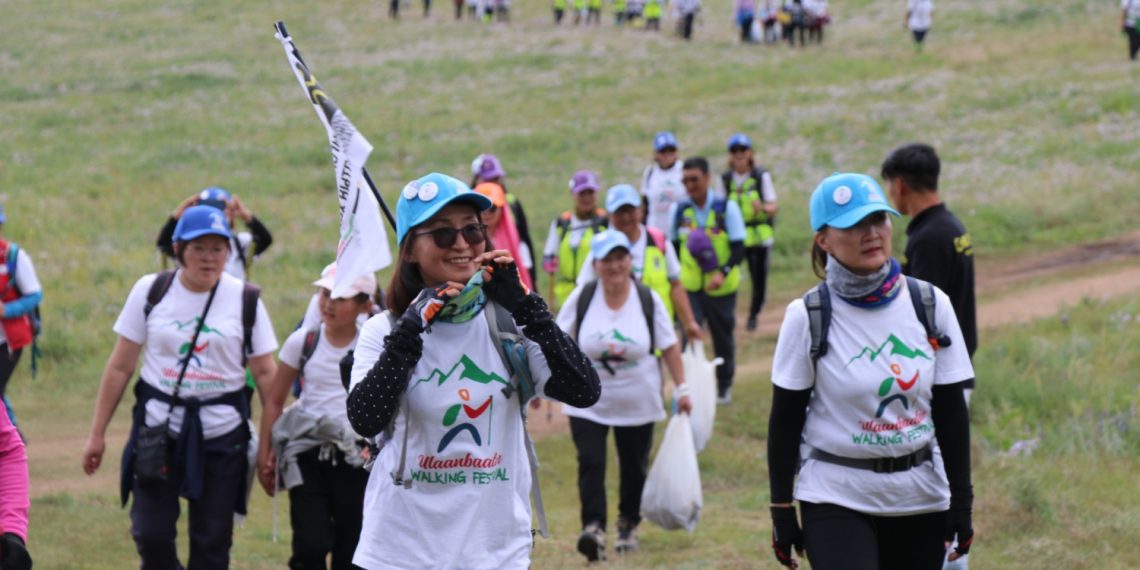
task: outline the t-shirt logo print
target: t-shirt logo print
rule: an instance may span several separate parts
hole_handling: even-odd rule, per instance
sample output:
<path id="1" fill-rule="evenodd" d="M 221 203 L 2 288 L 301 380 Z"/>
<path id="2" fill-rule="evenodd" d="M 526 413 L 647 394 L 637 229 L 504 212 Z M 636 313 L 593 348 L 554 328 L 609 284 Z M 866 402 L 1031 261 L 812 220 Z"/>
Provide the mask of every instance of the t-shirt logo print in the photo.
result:
<path id="1" fill-rule="evenodd" d="M 625 355 L 631 346 L 636 345 L 636 341 L 621 333 L 616 327 L 607 331 L 595 333 L 595 339 L 606 344 L 606 346 L 598 360 L 610 374 L 615 374 L 615 370 L 632 367 L 636 364 L 636 360 L 632 361 L 628 360 Z"/>
<path id="2" fill-rule="evenodd" d="M 908 380 L 900 364 L 893 362 L 889 364 L 890 375 L 881 381 L 877 390 L 877 396 L 881 398 L 875 417 L 880 419 L 891 404 L 897 401 L 903 406 L 904 410 L 909 410 L 911 402 L 907 394 L 917 383 L 921 373 L 917 369 Z M 858 360 L 866 357 L 868 362 L 873 362 L 881 356 L 885 358 L 897 356 L 910 360 L 920 359 L 931 360 L 930 356 L 921 350 L 910 346 L 891 333 L 886 340 L 876 348 L 866 347 L 848 361 L 845 367 L 849 367 Z M 890 394 L 896 385 L 900 388 L 899 393 Z"/>
<path id="3" fill-rule="evenodd" d="M 201 357 L 205 355 L 205 353 L 209 346 L 209 339 L 200 344 L 195 345 L 191 351 L 191 342 L 193 332 L 197 327 L 201 317 L 196 317 L 187 321 L 173 321 L 169 324 L 175 326 L 180 333 L 185 329 L 189 330 L 191 337 L 185 342 L 179 346 L 178 352 L 179 356 L 178 365 L 181 366 L 185 364 L 189 361 L 197 368 L 203 368 Z M 214 329 L 203 323 L 201 327 L 200 339 L 202 335 L 211 334 L 220 334 L 218 330 Z"/>
<path id="4" fill-rule="evenodd" d="M 481 446 L 490 444 L 490 424 L 493 413 L 493 395 L 488 395 L 485 401 L 475 407 L 469 404 L 472 400 L 471 392 L 466 388 L 457 388 L 456 394 L 461 402 L 450 406 L 445 412 L 441 422 L 444 427 L 451 427 L 440 440 L 435 453 L 443 452 L 460 434 L 466 433 L 471 437 L 475 444 Z M 466 380 L 486 385 L 494 382 L 509 386 L 508 380 L 493 372 L 486 372 L 465 354 L 446 371 L 436 368 L 425 378 L 416 381 L 415 386 L 425 382 L 429 385 L 442 386 L 454 377 L 457 383 Z M 461 420 L 477 420 L 486 414 L 486 442 L 481 432 L 474 422 Z"/>

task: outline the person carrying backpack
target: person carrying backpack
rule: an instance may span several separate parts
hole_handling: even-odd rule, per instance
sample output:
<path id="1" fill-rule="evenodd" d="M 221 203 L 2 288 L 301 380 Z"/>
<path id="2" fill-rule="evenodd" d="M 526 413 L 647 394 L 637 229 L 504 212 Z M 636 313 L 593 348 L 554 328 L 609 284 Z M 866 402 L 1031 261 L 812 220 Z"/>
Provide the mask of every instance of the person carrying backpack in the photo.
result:
<path id="1" fill-rule="evenodd" d="M 601 390 L 597 374 L 576 343 L 556 325 L 542 298 L 523 287 L 516 263 L 502 250 L 490 250 L 481 214 L 492 202 L 452 177 L 433 172 L 405 186 L 396 206 L 398 255 L 387 297 L 389 310 L 370 319 L 362 329 L 355 351 L 346 413 L 355 432 L 384 442 L 373 465 L 365 493 L 363 526 L 353 563 L 364 568 L 529 568 L 532 546 L 530 490 L 542 534 L 547 534 L 535 470 L 537 463 L 524 425 L 527 400 L 537 395 L 585 408 L 597 403 Z"/>
<path id="2" fill-rule="evenodd" d="M 665 303 L 657 293 L 633 277 L 632 247 L 625 233 L 607 229 L 591 239 L 592 262 L 598 279 L 575 288 L 557 316 L 558 325 L 575 339 L 589 358 L 605 387 L 600 400 L 589 408 L 563 407 L 564 413 L 570 417 L 570 426 L 578 457 L 578 483 L 583 530 L 577 544 L 578 551 L 592 562 L 605 558 L 604 551 L 607 514 L 605 480 L 608 431 L 613 427 L 620 471 L 618 534 L 615 548 L 618 553 L 638 549 L 636 529 L 640 521 L 641 497 L 647 474 L 654 424 L 666 417 L 661 392 L 663 381 L 659 361 L 663 361 L 674 381 L 678 409 L 682 414 L 692 411 L 678 343 Z"/>
<path id="3" fill-rule="evenodd" d="M 33 353 L 32 364 L 34 372 L 36 365 L 35 338 L 39 331 L 39 318 L 38 307 L 42 300 L 42 289 L 30 255 L 16 244 L 5 239 L 3 233 L 6 217 L 3 205 L 0 205 L 0 396 L 12 416 L 6 389 L 9 381 L 25 349 L 29 348 Z"/>
<path id="4" fill-rule="evenodd" d="M 729 169 L 722 174 L 722 185 L 729 199 L 737 204 L 744 218 L 746 228 L 745 251 L 752 287 L 752 291 L 746 327 L 748 331 L 756 331 L 758 324 L 758 316 L 765 302 L 770 253 L 774 240 L 773 225 L 778 208 L 771 174 L 761 166 L 756 165 L 750 138 L 741 132 L 730 137 L 727 145 L 729 153 Z"/>
<path id="5" fill-rule="evenodd" d="M 360 534 L 364 493 L 369 473 L 362 468 L 366 460 L 363 441 L 348 425 L 345 388 L 340 378 L 340 362 L 351 349 L 358 333 L 357 322 L 369 314 L 376 285 L 375 276 L 369 273 L 354 279 L 345 296 L 331 298 L 335 282 L 335 267 L 314 283 L 321 296 L 322 322 L 312 328 L 296 330 L 286 339 L 279 353 L 279 364 L 261 417 L 260 441 L 273 443 L 260 446 L 258 475 L 261 485 L 271 497 L 281 488 L 288 489 L 293 536 L 289 568 L 297 570 L 327 570 L 326 559 L 331 552 L 333 570 L 353 568 L 351 561 Z M 303 378 L 304 388 L 296 403 L 282 410 L 297 375 Z"/>
<path id="6" fill-rule="evenodd" d="M 516 193 L 512 193 L 506 184 L 506 172 L 501 162 L 494 154 L 481 154 L 472 162 L 472 181 L 469 188 L 474 188 L 481 183 L 486 182 L 496 183 L 503 189 L 507 203 L 511 211 L 511 218 L 515 225 L 520 243 L 519 248 L 521 259 L 517 259 L 516 263 L 529 273 L 531 283 L 537 283 L 537 263 L 534 262 L 537 251 L 530 236 L 528 222 L 523 206 Z"/>
<path id="7" fill-rule="evenodd" d="M 219 187 L 209 187 L 183 201 L 172 213 L 160 232 L 156 244 L 161 254 L 172 259 L 178 259 L 173 247 L 174 231 L 178 221 L 187 209 L 196 205 L 208 206 L 224 212 L 228 225 L 232 228 L 236 219 L 240 219 L 248 226 L 249 232 L 235 233 L 231 239 L 229 256 L 225 265 L 225 272 L 242 280 L 248 280 L 250 269 L 255 259 L 269 248 L 273 241 L 272 235 L 265 226 L 242 202 L 238 197 Z"/>
<path id="8" fill-rule="evenodd" d="M 777 340 L 772 369 L 773 393 L 768 432 L 768 462 L 770 481 L 773 550 L 779 563 L 794 569 L 805 550 L 813 569 L 876 570 L 883 569 L 936 570 L 968 553 L 973 541 L 969 414 L 962 387 L 975 376 L 952 306 L 944 292 L 927 283 L 903 276 L 899 262 L 891 256 L 892 210 L 877 183 L 869 175 L 844 173 L 825 178 L 810 196 L 810 220 L 815 233 L 812 253 L 813 269 L 823 282 L 789 305 Z M 947 558 L 947 545 L 954 539 L 958 543 Z M 802 530 L 793 501 L 799 501 Z"/>
<path id="9" fill-rule="evenodd" d="M 568 184 L 573 201 L 573 210 L 565 210 L 551 223 L 544 249 L 543 262 L 544 270 L 553 282 L 554 296 L 554 305 L 560 308 L 574 288 L 590 250 L 590 239 L 608 227 L 609 221 L 605 211 L 597 206 L 597 198 L 600 188 L 596 175 L 590 171 L 583 170 L 575 173 Z"/>
<path id="10" fill-rule="evenodd" d="M 113 329 L 118 336 L 100 383 L 91 429 L 83 454 L 83 470 L 92 476 L 101 466 L 105 450 L 105 432 L 142 355 L 141 375 L 133 388 L 136 401 L 132 411 L 132 426 L 121 464 L 120 497 L 124 507 L 132 494 L 131 531 L 143 568 L 181 568 L 175 543 L 181 496 L 187 500 L 189 515 L 189 568 L 227 568 L 232 544 L 234 513 L 246 513 L 250 405 L 245 388 L 247 365 L 264 400 L 276 367 L 271 354 L 278 348 L 274 330 L 257 288 L 224 272 L 233 236 L 222 210 L 200 204 L 184 210 L 173 233 L 173 248 L 181 268 L 143 277 L 134 284 Z"/>

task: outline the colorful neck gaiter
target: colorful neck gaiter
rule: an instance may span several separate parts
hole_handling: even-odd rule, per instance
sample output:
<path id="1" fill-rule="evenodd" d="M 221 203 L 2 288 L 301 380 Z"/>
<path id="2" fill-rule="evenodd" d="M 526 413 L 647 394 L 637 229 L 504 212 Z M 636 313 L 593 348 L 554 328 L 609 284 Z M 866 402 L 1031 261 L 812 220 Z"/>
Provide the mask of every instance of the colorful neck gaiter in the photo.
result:
<path id="1" fill-rule="evenodd" d="M 885 305 L 897 298 L 903 281 L 899 262 L 892 257 L 878 272 L 868 275 L 857 275 L 830 257 L 826 267 L 826 281 L 829 287 L 833 289 L 840 298 L 849 304 L 863 308 L 871 308 Z"/>
<path id="2" fill-rule="evenodd" d="M 440 314 L 436 317 L 436 321 L 452 323 L 462 323 L 470 321 L 482 311 L 487 301 L 483 288 L 483 272 L 480 268 L 470 279 L 457 296 L 449 300 L 440 311 Z"/>

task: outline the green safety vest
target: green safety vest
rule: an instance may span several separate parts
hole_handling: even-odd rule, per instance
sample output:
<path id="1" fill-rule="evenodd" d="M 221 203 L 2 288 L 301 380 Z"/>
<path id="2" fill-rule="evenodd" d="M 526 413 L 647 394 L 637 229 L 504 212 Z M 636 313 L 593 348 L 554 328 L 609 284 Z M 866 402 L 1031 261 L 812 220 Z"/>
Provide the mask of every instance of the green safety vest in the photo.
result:
<path id="1" fill-rule="evenodd" d="M 665 251 L 665 237 L 660 230 L 642 225 L 643 231 L 647 232 L 647 240 L 640 277 L 641 282 L 657 293 L 662 299 L 671 318 L 674 316 L 674 309 L 671 297 L 671 284 L 668 276 Z"/>
<path id="2" fill-rule="evenodd" d="M 612 6 L 615 12 L 620 13 L 624 13 L 627 9 L 627 0 L 613 0 Z"/>
<path id="3" fill-rule="evenodd" d="M 608 220 L 603 210 L 598 210 L 592 219 L 590 225 L 583 232 L 577 247 L 571 247 L 570 240 L 570 229 L 574 214 L 570 212 L 565 212 L 558 218 L 557 229 L 560 235 L 560 242 L 558 252 L 558 266 L 556 271 L 554 288 L 557 305 L 562 306 L 566 299 L 576 286 L 576 281 L 582 266 L 590 251 L 591 240 L 594 235 L 606 229 L 608 225 Z"/>
<path id="4" fill-rule="evenodd" d="M 644 9 L 644 17 L 648 19 L 660 19 L 663 12 L 661 0 L 648 0 Z"/>
<path id="5" fill-rule="evenodd" d="M 562 10 L 565 9 L 566 5 L 566 0 L 553 0 L 553 8 L 558 10 Z"/>
<path id="6" fill-rule="evenodd" d="M 693 203 L 686 201 L 680 206 L 675 223 L 680 244 L 678 253 L 681 264 L 681 284 L 687 292 L 698 292 L 704 290 L 708 280 L 708 275 L 702 271 L 697 261 L 688 250 L 687 243 L 690 232 L 701 227 L 695 220 Z M 728 262 L 731 251 L 730 241 L 723 220 L 726 204 L 723 200 L 714 199 L 703 226 L 708 235 L 716 253 L 719 266 L 723 267 Z M 729 272 L 720 288 L 714 291 L 705 291 L 710 297 L 725 296 L 736 292 L 740 284 L 740 269 L 737 265 Z"/>
<path id="7" fill-rule="evenodd" d="M 773 229 L 766 212 L 762 209 L 753 209 L 753 201 L 759 201 L 763 206 L 763 198 L 760 186 L 762 177 L 765 172 L 764 168 L 756 167 L 740 186 L 733 184 L 732 170 L 727 172 L 722 176 L 723 185 L 729 198 L 737 204 L 741 211 L 746 227 L 745 247 L 758 247 L 772 239 L 774 235 Z"/>
<path id="8" fill-rule="evenodd" d="M 588 0 L 588 4 L 589 8 L 593 9 L 600 10 L 602 6 L 602 0 Z"/>

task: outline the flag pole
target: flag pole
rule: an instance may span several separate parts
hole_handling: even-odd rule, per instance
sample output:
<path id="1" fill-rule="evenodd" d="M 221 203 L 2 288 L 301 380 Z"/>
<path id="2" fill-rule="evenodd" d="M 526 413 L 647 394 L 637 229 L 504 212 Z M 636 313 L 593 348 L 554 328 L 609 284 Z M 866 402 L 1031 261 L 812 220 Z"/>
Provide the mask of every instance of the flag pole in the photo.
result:
<path id="1" fill-rule="evenodd" d="M 396 227 L 396 221 L 391 211 L 379 192 L 366 167 L 362 167 L 362 173 L 364 178 L 384 215 L 394 231 Z M 283 21 L 277 21 L 274 26 L 277 33 L 283 38 L 291 38 Z M 292 43 L 293 53 L 297 60 L 307 68 L 298 48 Z"/>

